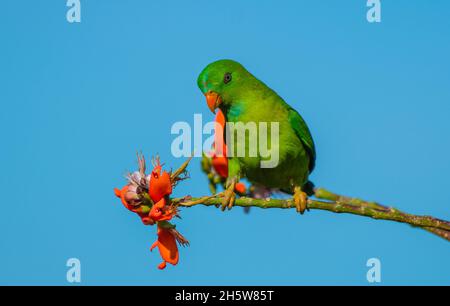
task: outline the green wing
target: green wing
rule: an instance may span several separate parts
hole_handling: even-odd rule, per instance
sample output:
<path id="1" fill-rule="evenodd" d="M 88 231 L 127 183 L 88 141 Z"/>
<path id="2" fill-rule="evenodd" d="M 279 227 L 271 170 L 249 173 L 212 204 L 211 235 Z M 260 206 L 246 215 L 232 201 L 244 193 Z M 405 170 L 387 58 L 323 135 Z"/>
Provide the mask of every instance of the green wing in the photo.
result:
<path id="1" fill-rule="evenodd" d="M 309 166 L 309 172 L 311 173 L 315 166 L 316 154 L 314 142 L 308 127 L 303 119 L 299 113 L 290 107 L 288 116 L 289 122 L 295 132 L 297 136 L 301 141 L 306 151 L 309 156 L 310 161 Z"/>

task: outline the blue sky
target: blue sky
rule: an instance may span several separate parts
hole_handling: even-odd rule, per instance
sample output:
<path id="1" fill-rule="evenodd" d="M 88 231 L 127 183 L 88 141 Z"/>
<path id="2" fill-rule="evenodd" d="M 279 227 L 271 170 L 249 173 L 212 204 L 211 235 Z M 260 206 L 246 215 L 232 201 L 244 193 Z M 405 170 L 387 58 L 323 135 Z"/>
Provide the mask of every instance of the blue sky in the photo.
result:
<path id="1" fill-rule="evenodd" d="M 194 112 L 213 119 L 196 84 L 197 75 L 208 63 L 221 58 L 234 58 L 274 89 L 303 115 L 311 129 L 318 151 L 317 167 L 311 178 L 316 184 L 341 193 L 378 201 L 415 214 L 428 214 L 450 220 L 450 193 L 448 175 L 450 171 L 450 56 L 450 3 L 444 0 L 426 1 L 382 0 L 382 23 L 367 23 L 365 1 L 203 1 L 157 1 L 81 0 L 82 23 L 70 25 L 66 20 L 66 1 L 2 1 L 0 15 L 0 96 L 1 174 L 2 212 L 0 216 L 0 284 L 66 284 L 66 260 L 74 256 L 82 261 L 82 284 L 215 285 L 237 285 L 366 284 L 366 261 L 374 256 L 382 262 L 382 284 L 450 284 L 450 244 L 444 240 L 406 225 L 314 210 L 300 217 L 293 211 L 253 209 L 248 216 L 239 208 L 223 213 L 213 208 L 199 207 L 182 210 L 178 228 L 191 242 L 191 246 L 181 250 L 180 265 L 161 271 L 155 269 L 161 258 L 147 250 L 156 237 L 155 228 L 144 227 L 138 218 L 124 209 L 114 196 L 112 189 L 123 185 L 125 172 L 136 167 L 135 154 L 139 150 L 149 157 L 159 153 L 166 164 L 176 168 L 183 160 L 172 157 L 170 127 L 178 120 L 193 122 Z M 207 181 L 199 169 L 199 160 L 194 160 L 190 167 L 191 179 L 177 186 L 175 196 L 208 194 Z"/>

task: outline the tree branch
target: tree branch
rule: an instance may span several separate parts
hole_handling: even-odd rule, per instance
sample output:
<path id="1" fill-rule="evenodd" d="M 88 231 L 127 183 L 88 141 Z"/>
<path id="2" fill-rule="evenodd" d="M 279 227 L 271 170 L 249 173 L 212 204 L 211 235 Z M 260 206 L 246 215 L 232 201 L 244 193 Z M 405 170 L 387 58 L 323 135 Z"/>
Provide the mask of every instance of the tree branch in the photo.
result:
<path id="1" fill-rule="evenodd" d="M 384 206 L 374 202 L 368 202 L 360 199 L 347 197 L 335 194 L 319 187 L 315 192 L 316 199 L 308 199 L 308 209 L 313 209 L 324 210 L 336 213 L 344 213 L 358 215 L 380 220 L 386 220 L 409 224 L 414 227 L 421 228 L 449 241 L 450 241 L 450 222 L 429 216 L 423 216 L 408 214 L 391 207 Z M 275 208 L 288 209 L 296 207 L 291 199 L 258 199 L 246 197 L 237 198 L 234 205 L 244 207 Z M 222 199 L 222 193 L 217 195 L 198 198 L 192 198 L 188 199 L 184 198 L 172 199 L 173 203 L 181 207 L 191 207 L 197 205 L 215 206 L 221 205 Z"/>

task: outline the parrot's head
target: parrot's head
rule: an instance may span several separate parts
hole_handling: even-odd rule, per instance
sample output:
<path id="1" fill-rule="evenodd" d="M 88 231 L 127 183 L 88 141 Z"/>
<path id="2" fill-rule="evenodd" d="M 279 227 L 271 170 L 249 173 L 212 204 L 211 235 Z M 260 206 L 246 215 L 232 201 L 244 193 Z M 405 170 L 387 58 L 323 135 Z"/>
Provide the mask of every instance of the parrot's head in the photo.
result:
<path id="1" fill-rule="evenodd" d="M 220 60 L 210 64 L 203 69 L 198 78 L 197 83 L 200 89 L 206 98 L 209 109 L 214 113 L 217 108 L 225 110 L 231 106 L 233 102 L 237 100 L 242 93 L 244 88 L 251 83 L 254 78 L 240 63 L 232 60 Z"/>

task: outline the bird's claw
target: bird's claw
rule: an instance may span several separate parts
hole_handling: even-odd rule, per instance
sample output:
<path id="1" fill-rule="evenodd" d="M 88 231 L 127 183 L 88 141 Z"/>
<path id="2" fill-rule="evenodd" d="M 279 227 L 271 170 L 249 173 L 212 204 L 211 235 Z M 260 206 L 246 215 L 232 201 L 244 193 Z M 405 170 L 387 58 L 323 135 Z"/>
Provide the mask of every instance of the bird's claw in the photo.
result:
<path id="1" fill-rule="evenodd" d="M 221 210 L 224 211 L 227 207 L 229 211 L 234 206 L 235 198 L 236 200 L 236 195 L 234 191 L 235 185 L 236 184 L 232 183 L 228 187 L 224 192 L 224 197 L 222 201 Z"/>
<path id="2" fill-rule="evenodd" d="M 296 211 L 301 214 L 303 214 L 307 208 L 307 195 L 306 193 L 302 191 L 300 187 L 295 187 L 294 189 L 294 193 L 293 197 L 294 203 L 296 207 Z"/>

